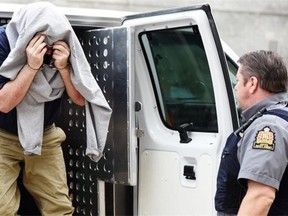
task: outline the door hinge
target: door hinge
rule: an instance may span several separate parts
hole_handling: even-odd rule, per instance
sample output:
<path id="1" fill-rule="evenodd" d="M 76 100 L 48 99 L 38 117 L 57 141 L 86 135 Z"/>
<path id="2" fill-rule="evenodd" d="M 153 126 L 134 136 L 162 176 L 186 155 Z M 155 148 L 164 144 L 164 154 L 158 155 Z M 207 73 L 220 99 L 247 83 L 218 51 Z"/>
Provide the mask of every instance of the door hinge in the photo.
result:
<path id="1" fill-rule="evenodd" d="M 141 138 L 144 134 L 144 130 L 142 129 L 136 128 L 136 134 L 137 138 Z"/>

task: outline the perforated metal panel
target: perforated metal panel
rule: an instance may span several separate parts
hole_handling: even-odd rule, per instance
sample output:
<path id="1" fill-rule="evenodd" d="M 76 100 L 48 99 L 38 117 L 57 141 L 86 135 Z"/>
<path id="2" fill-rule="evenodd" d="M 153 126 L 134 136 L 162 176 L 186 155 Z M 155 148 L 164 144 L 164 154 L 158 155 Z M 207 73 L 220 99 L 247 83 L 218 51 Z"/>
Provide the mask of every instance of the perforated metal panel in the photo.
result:
<path id="1" fill-rule="evenodd" d="M 128 84 L 127 30 L 123 28 L 99 30 L 90 31 L 76 30 L 77 35 L 82 45 L 92 70 L 93 75 L 98 83 L 113 111 L 110 123 L 107 141 L 104 151 L 104 155 L 98 163 L 93 162 L 85 155 L 86 141 L 85 114 L 85 109 L 74 104 L 67 97 L 64 97 L 62 115 L 57 123 L 60 126 L 65 130 L 67 137 L 63 147 L 66 164 L 68 182 L 71 198 L 75 207 L 75 213 L 83 215 L 97 215 L 97 178 L 107 182 L 129 184 L 128 169 L 128 134 L 128 126 L 129 122 L 128 115 L 128 98 L 127 94 Z"/>

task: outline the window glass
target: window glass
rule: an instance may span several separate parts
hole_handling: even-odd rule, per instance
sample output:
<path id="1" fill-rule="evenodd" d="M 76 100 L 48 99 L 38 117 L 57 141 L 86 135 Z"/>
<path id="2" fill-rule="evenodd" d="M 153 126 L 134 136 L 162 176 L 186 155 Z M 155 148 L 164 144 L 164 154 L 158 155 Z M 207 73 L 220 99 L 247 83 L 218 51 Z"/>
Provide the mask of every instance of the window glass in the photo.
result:
<path id="1" fill-rule="evenodd" d="M 229 74 L 230 80 L 233 88 L 233 92 L 235 104 L 237 108 L 238 114 L 238 122 L 241 122 L 241 110 L 239 106 L 238 105 L 236 95 L 234 90 L 234 86 L 238 83 L 237 82 L 236 76 L 238 68 L 237 62 L 236 64 L 230 57 L 226 55 L 227 65 L 228 63 Z"/>
<path id="2" fill-rule="evenodd" d="M 216 132 L 218 131 L 215 101 L 210 71 L 206 55 L 200 34 L 197 26 L 180 28 L 146 32 L 140 35 L 140 40 L 150 71 L 151 77 L 155 92 L 161 116 L 165 125 L 170 128 L 177 130 L 182 125 L 187 123 L 191 126 L 187 130 L 210 132 Z"/>
<path id="3" fill-rule="evenodd" d="M 235 62 L 230 59 L 228 55 L 226 55 L 226 58 L 228 66 L 230 80 L 233 87 L 233 89 L 236 84 L 237 82 L 236 76 L 238 68 L 238 66 Z M 236 99 L 235 96 L 234 98 Z"/>

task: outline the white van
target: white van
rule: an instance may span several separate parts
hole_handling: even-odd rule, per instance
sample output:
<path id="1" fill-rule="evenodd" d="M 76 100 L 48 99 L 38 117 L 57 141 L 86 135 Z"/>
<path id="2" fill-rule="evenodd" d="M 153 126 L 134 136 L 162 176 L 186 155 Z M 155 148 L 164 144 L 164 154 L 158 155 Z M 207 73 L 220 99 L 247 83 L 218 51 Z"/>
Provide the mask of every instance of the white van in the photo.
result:
<path id="1" fill-rule="evenodd" d="M 105 10 L 69 8 L 61 8 L 67 16 L 79 38 L 91 67 L 92 71 L 113 111 L 103 158 L 97 163 L 91 161 L 85 154 L 85 111 L 71 102 L 67 97 L 63 104 L 63 112 L 57 124 L 66 131 L 67 139 L 63 147 L 67 168 L 67 175 L 71 198 L 75 207 L 75 215 L 215 215 L 214 198 L 216 187 L 216 178 L 222 149 L 228 135 L 239 126 L 238 112 L 233 92 L 233 86 L 237 69 L 237 56 L 220 39 L 209 5 L 197 5 L 189 7 L 177 8 L 137 14 Z M 22 187 L 22 199 L 19 215 L 36 215 L 38 210 L 33 208 L 29 200 L 29 194 Z M 2 25 L 8 23 L 14 10 L 18 9 L 20 5 L 0 4 L 0 20 Z"/>

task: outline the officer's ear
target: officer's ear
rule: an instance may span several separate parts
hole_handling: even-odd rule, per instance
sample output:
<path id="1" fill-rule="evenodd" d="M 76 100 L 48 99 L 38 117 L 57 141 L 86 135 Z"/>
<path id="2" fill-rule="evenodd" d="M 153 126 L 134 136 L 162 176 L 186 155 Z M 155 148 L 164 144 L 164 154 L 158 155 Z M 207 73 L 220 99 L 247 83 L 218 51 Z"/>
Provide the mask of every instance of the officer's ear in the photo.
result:
<path id="1" fill-rule="evenodd" d="M 247 83 L 249 86 L 249 91 L 251 94 L 255 93 L 256 90 L 260 87 L 259 84 L 258 80 L 255 76 L 251 76 L 248 81 Z"/>

